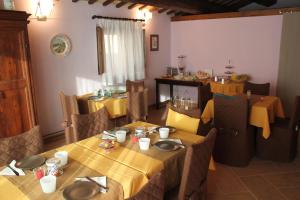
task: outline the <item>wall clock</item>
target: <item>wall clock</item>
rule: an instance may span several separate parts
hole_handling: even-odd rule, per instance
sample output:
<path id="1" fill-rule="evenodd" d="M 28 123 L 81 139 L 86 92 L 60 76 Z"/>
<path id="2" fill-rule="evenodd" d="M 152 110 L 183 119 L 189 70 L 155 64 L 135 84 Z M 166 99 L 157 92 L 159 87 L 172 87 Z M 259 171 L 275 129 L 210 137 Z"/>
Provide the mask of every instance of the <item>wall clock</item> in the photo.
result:
<path id="1" fill-rule="evenodd" d="M 51 51 L 54 55 L 59 56 L 66 56 L 70 53 L 72 45 L 71 46 L 71 42 L 69 38 L 69 37 L 63 34 L 57 34 L 51 39 L 50 46 Z"/>

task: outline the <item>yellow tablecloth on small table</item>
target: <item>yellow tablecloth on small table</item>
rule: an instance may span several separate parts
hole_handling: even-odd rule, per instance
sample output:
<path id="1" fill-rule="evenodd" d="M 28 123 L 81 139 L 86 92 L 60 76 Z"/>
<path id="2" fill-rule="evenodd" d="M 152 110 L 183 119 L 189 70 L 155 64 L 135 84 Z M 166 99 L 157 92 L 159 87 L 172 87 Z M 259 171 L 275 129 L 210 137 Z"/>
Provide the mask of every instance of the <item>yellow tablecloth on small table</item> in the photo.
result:
<path id="1" fill-rule="evenodd" d="M 88 97 L 92 95 L 90 94 L 86 94 L 88 95 L 84 95 L 77 98 L 81 100 L 82 101 L 86 101 L 88 105 L 88 109 L 89 113 L 94 112 L 104 107 L 105 106 L 109 113 L 111 118 L 115 118 L 119 117 L 124 116 L 127 114 L 127 98 L 119 98 L 109 97 L 102 100 L 88 100 Z"/>
<path id="2" fill-rule="evenodd" d="M 244 83 L 228 82 L 223 83 L 225 84 L 218 83 L 220 82 L 215 82 L 211 81 L 210 83 L 211 87 L 211 92 L 215 93 L 219 93 L 221 94 L 233 96 L 233 95 L 242 94 L 244 89 Z"/>
<path id="3" fill-rule="evenodd" d="M 283 107 L 281 101 L 278 97 L 270 96 L 266 96 L 261 99 L 261 100 L 257 102 L 252 105 L 249 119 L 249 123 L 254 126 L 263 128 L 263 137 L 267 139 L 270 135 L 270 123 L 274 122 L 275 115 L 277 117 L 285 118 Z M 214 104 L 213 100 L 209 100 L 203 112 L 201 117 L 203 122 L 206 123 L 212 119 L 213 119 L 214 115 Z"/>

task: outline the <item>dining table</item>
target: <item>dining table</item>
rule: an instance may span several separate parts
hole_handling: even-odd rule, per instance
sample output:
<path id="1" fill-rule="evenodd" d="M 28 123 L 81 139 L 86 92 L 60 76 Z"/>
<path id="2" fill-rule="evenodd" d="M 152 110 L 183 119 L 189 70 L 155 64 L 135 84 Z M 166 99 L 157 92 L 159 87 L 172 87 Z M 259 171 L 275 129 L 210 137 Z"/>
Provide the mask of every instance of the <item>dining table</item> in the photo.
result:
<path id="1" fill-rule="evenodd" d="M 141 190 L 155 174 L 164 169 L 166 174 L 165 187 L 170 189 L 180 183 L 184 162 L 186 148 L 195 143 L 201 143 L 205 137 L 178 130 L 170 134 L 170 138 L 176 139 L 180 139 L 185 147 L 174 151 L 161 151 L 153 145 L 159 138 L 159 134 L 155 133 L 148 134 L 151 141 L 151 145 L 148 151 L 140 150 L 138 142 L 134 142 L 131 138 L 136 128 L 141 127 L 146 129 L 160 126 L 144 122 L 137 122 L 126 125 L 132 134 L 127 134 L 126 142 L 122 143 L 116 143 L 115 148 L 108 150 L 98 146 L 103 141 L 102 137 L 103 133 L 94 136 L 81 141 L 60 147 L 41 154 L 39 155 L 49 158 L 53 157 L 54 153 L 58 151 L 67 151 L 69 156 L 68 163 L 63 170 L 63 174 L 57 177 L 57 183 L 56 192 L 49 194 L 43 193 L 39 182 L 35 177 L 31 170 L 25 170 L 26 176 L 0 176 L 0 200 L 11 199 L 64 199 L 63 192 L 66 187 L 74 182 L 76 177 L 83 177 L 87 176 L 92 177 L 106 176 L 108 191 L 105 193 L 99 193 L 92 199 L 125 199 L 131 197 Z M 212 158 L 208 169 L 215 170 L 215 165 Z"/>
<path id="2" fill-rule="evenodd" d="M 116 95 L 109 97 L 99 97 L 95 96 L 91 93 L 80 96 L 78 96 L 77 99 L 79 107 L 80 113 L 85 114 L 95 112 L 100 109 L 104 107 L 106 107 L 106 108 L 112 119 L 118 118 L 124 116 L 126 116 L 127 112 L 127 105 L 128 99 L 126 95 L 126 93 L 121 95 Z"/>
<path id="3" fill-rule="evenodd" d="M 231 96 L 236 95 L 243 94 L 244 90 L 244 84 L 243 82 L 225 81 L 224 83 L 212 81 L 209 82 L 211 87 L 211 92 L 214 93 L 222 94 Z"/>
<path id="4" fill-rule="evenodd" d="M 270 123 L 274 123 L 275 119 L 275 117 L 284 118 L 285 116 L 283 107 L 280 98 L 275 96 L 267 96 L 255 95 L 251 95 L 249 98 L 248 96 L 250 108 L 251 107 L 249 115 L 249 124 L 254 126 L 257 127 L 262 128 L 262 136 L 267 140 L 270 136 L 271 132 L 270 127 Z M 212 99 L 207 102 L 207 103 L 201 117 L 202 120 L 205 124 L 214 118 L 214 103 L 213 99 Z"/>

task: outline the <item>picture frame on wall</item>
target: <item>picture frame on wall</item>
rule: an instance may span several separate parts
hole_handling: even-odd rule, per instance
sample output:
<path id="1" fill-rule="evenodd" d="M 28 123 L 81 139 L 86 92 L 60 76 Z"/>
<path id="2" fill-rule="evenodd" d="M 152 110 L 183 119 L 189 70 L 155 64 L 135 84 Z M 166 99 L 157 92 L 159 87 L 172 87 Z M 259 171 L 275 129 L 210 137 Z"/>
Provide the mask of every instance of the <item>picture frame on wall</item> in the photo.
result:
<path id="1" fill-rule="evenodd" d="M 155 34 L 151 34 L 150 37 L 150 50 L 153 51 L 159 51 L 159 35 Z"/>

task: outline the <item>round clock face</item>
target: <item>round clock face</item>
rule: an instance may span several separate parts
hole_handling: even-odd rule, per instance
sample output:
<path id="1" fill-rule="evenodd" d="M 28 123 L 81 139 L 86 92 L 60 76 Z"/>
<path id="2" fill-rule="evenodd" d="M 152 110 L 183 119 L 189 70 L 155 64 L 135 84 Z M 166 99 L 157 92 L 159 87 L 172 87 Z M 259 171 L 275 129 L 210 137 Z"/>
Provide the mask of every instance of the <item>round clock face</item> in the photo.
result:
<path id="1" fill-rule="evenodd" d="M 50 44 L 50 48 L 53 54 L 59 56 L 66 56 L 70 53 L 71 49 L 71 42 L 69 38 L 65 35 L 61 34 L 58 34 L 53 37 Z"/>

